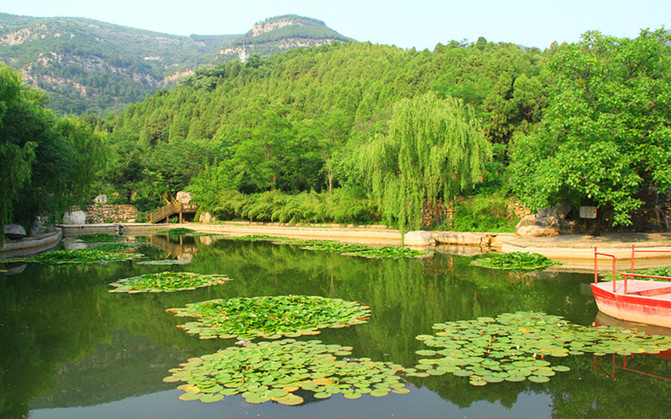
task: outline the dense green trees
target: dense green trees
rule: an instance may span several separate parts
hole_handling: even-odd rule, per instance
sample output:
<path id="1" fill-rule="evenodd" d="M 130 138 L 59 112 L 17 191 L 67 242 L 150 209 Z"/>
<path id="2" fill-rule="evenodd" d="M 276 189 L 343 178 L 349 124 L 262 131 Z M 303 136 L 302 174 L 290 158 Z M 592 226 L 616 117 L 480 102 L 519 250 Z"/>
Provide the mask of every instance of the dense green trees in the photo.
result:
<path id="1" fill-rule="evenodd" d="M 511 190 L 534 210 L 565 199 L 574 204 L 597 204 L 611 223 L 627 225 L 632 212 L 641 204 L 636 194 L 647 187 L 663 193 L 670 189 L 669 154 L 669 47 L 663 31 L 644 31 L 637 39 L 616 39 L 590 31 L 579 45 L 555 45 L 544 51 L 488 42 L 438 44 L 433 52 L 354 42 L 289 51 L 266 60 L 259 58 L 201 69 L 172 91 L 162 91 L 102 122 L 101 128 L 110 133 L 111 145 L 136 143 L 143 153 L 130 172 L 143 173 L 144 191 L 170 193 L 191 183 L 207 193 L 205 209 L 223 208 L 213 197 L 222 190 L 221 199 L 231 193 L 260 194 L 273 190 L 290 194 L 367 186 L 389 222 L 416 227 L 422 203 L 449 200 L 460 194 L 486 193 L 501 196 Z M 411 121 L 410 113 L 425 121 L 445 120 L 446 126 L 429 135 L 431 127 Z M 447 145 L 431 163 L 419 163 L 441 148 L 429 138 L 442 138 Z M 404 179 L 423 179 L 421 187 L 411 191 L 400 187 Z M 418 147 L 433 144 L 436 149 L 419 157 L 425 151 L 405 147 L 411 143 Z M 473 132 L 457 134 L 462 118 Z M 446 141 L 452 135 L 462 136 L 466 143 Z M 414 157 L 402 164 L 403 152 Z M 394 170 L 381 162 L 395 162 Z M 430 97 L 423 111 L 418 107 Z M 408 118 L 401 124 L 402 111 Z M 168 153 L 177 157 L 165 160 Z"/>
<path id="2" fill-rule="evenodd" d="M 180 175 L 175 158 L 174 172 L 164 171 L 155 181 L 167 185 L 185 185 L 190 182 L 207 192 L 206 209 L 224 208 L 211 200 L 216 190 L 223 191 L 220 199 L 232 192 L 254 194 L 274 190 L 292 194 L 333 191 L 342 187 L 360 189 L 367 175 L 365 165 L 360 164 L 361 149 L 375 138 L 387 136 L 394 104 L 433 92 L 442 100 L 453 103 L 452 96 L 464 101 L 479 119 L 486 139 L 498 143 L 496 161 L 479 170 L 475 177 L 498 181 L 506 158 L 506 144 L 516 130 L 538 120 L 544 105 L 545 80 L 540 77 L 544 54 L 537 50 L 525 51 L 514 45 L 481 43 L 477 47 L 466 44 L 439 45 L 433 53 L 365 43 L 332 44 L 314 48 L 289 51 L 266 60 L 257 58 L 246 63 L 234 62 L 202 69 L 171 91 L 161 91 L 119 114 L 108 117 L 101 125 L 109 133 L 111 145 L 135 143 L 144 150 L 139 166 L 129 172 L 151 175 L 168 150 L 166 144 L 173 148 L 187 141 L 202 141 L 210 150 L 186 176 Z M 435 198 L 445 199 L 442 191 Z M 162 187 L 163 192 L 175 189 Z M 145 175 L 144 184 L 151 183 Z"/>
<path id="3" fill-rule="evenodd" d="M 462 191 L 483 179 L 484 164 L 491 156 L 491 146 L 482 133 L 477 120 L 471 108 L 455 98 L 438 99 L 435 94 L 429 93 L 411 100 L 401 100 L 395 107 L 390 121 L 388 134 L 369 143 L 362 156 L 363 171 L 372 194 L 380 205 L 389 224 L 397 222 L 402 231 L 406 227 L 419 229 L 423 208 L 427 205 L 435 205 L 436 201 L 450 202 Z"/>
<path id="4" fill-rule="evenodd" d="M 635 195 L 645 188 L 653 188 L 664 194 L 671 189 L 671 64 L 671 36 L 660 31 L 643 31 L 636 39 L 620 39 L 593 32 L 586 32 L 581 43 L 562 47 L 554 57 L 549 68 L 554 81 L 550 98 L 550 105 L 540 126 L 528 135 L 521 136 L 513 142 L 511 172 L 515 192 L 534 210 L 565 200 L 575 205 L 594 204 L 606 213 L 607 221 L 615 225 L 631 224 L 631 214 L 643 203 Z"/>
<path id="5" fill-rule="evenodd" d="M 73 118 L 56 118 L 51 111 L 43 108 L 45 99 L 43 95 L 21 83 L 20 74 L 0 63 L 0 162 L 0 227 L 14 221 L 30 226 L 37 214 L 50 214 L 57 209 L 63 209 L 89 194 L 97 171 L 103 161 L 101 135 L 93 133 L 92 129 L 81 120 Z"/>

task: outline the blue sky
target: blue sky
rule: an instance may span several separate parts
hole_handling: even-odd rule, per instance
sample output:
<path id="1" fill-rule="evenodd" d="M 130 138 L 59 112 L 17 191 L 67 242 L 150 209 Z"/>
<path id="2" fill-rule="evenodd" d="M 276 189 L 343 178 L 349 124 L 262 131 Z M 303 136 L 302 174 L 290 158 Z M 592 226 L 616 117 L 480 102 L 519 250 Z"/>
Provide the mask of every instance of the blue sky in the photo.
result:
<path id="1" fill-rule="evenodd" d="M 438 43 L 466 39 L 474 42 L 480 35 L 493 42 L 510 42 L 544 48 L 554 41 L 576 42 L 586 30 L 598 30 L 606 34 L 621 37 L 636 37 L 641 28 L 659 29 L 662 25 L 671 30 L 671 0 L 565 0 L 561 1 L 531 0 L 512 1 L 500 0 L 416 0 L 412 1 L 346 0 L 180 0 L 115 0 L 102 2 L 93 0 L 0 0 L 0 12 L 32 16 L 70 16 L 85 17 L 122 25 L 179 35 L 200 34 L 234 34 L 247 32 L 257 21 L 284 14 L 296 14 L 323 20 L 328 26 L 345 35 L 358 40 L 382 44 L 391 44 L 404 48 L 432 49 Z"/>

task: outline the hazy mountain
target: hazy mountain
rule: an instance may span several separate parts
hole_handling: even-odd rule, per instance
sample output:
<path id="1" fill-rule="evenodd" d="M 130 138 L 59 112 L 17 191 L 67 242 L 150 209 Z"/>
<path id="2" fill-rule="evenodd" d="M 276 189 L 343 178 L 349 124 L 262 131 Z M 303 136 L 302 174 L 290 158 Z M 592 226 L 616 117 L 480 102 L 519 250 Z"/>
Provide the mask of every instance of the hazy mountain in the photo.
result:
<path id="1" fill-rule="evenodd" d="M 0 14 L 0 61 L 21 71 L 26 82 L 47 92 L 49 99 L 49 106 L 59 113 L 78 113 L 88 112 L 101 114 L 120 109 L 130 103 L 137 102 L 160 88 L 169 86 L 181 77 L 191 74 L 198 66 L 237 59 L 243 60 L 254 54 L 267 56 L 292 48 L 316 46 L 335 41 L 348 41 L 349 39 L 330 29 L 322 21 L 293 15 L 279 16 L 258 23 L 245 35 L 204 35 L 178 36 L 125 27 L 89 19 L 64 17 L 42 18 Z"/>

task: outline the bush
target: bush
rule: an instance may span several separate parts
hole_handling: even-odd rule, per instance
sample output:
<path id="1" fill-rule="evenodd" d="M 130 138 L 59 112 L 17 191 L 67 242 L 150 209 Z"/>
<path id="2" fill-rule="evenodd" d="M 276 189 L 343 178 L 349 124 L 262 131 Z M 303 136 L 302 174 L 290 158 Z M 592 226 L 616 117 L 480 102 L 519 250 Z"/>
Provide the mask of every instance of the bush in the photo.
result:
<path id="1" fill-rule="evenodd" d="M 201 211 L 208 211 L 212 213 L 220 220 L 241 220 L 288 223 L 293 224 L 304 223 L 368 224 L 380 221 L 377 206 L 356 190 L 343 188 L 334 190 L 330 195 L 328 193 L 304 192 L 297 194 L 288 194 L 277 191 L 269 191 L 258 194 L 246 195 L 236 191 L 226 190 L 220 192 L 217 200 L 213 203 L 211 198 L 206 202 L 199 201 L 199 196 L 195 195 L 193 200 L 201 205 Z"/>
<path id="2" fill-rule="evenodd" d="M 517 221 L 514 216 L 509 210 L 510 199 L 501 194 L 477 194 L 455 204 L 453 231 L 477 231 L 500 232 L 514 232 Z"/>

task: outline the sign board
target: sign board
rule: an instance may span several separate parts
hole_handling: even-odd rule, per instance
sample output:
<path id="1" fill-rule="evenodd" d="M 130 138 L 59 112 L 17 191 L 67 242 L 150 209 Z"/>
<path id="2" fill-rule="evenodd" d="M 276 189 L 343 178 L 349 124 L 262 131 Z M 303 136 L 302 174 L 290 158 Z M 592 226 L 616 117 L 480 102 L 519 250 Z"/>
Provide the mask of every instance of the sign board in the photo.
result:
<path id="1" fill-rule="evenodd" d="M 581 206 L 580 209 L 580 218 L 589 219 L 595 219 L 597 214 L 597 207 L 593 206 Z"/>

